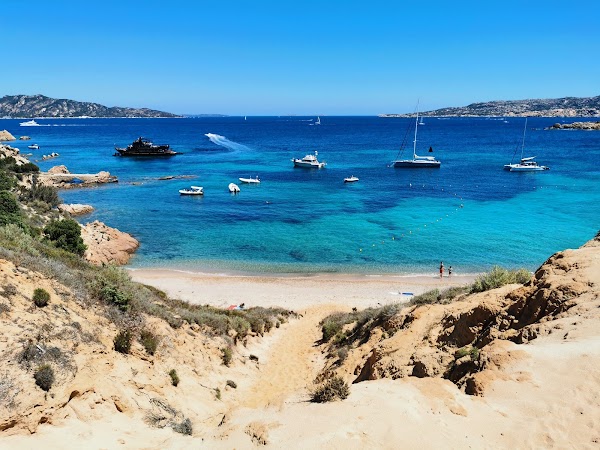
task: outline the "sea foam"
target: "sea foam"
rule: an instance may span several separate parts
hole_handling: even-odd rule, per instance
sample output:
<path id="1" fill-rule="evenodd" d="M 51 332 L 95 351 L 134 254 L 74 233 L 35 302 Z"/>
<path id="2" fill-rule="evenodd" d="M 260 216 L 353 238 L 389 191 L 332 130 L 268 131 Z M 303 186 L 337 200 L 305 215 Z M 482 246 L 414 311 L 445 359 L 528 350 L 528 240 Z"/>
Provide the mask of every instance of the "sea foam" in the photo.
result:
<path id="1" fill-rule="evenodd" d="M 217 134 L 210 133 L 206 133 L 205 136 L 207 136 L 211 142 L 217 145 L 233 150 L 238 150 L 240 151 L 245 150 L 249 150 L 249 148 L 242 144 L 231 141 L 225 137 Z"/>

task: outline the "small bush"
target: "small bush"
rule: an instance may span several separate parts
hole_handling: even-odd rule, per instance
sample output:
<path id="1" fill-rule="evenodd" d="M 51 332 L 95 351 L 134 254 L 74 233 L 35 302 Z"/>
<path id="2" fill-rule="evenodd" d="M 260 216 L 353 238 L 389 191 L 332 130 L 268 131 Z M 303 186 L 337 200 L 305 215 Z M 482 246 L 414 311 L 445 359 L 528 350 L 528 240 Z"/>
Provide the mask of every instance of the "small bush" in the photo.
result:
<path id="1" fill-rule="evenodd" d="M 58 195 L 58 191 L 55 187 L 38 184 L 34 184 L 30 189 L 22 189 L 20 196 L 20 199 L 28 203 L 32 203 L 37 201 L 42 202 L 49 205 L 50 208 L 55 207 L 59 205 L 61 201 Z"/>
<path id="2" fill-rule="evenodd" d="M 143 346 L 149 355 L 154 355 L 158 346 L 159 342 L 159 337 L 152 332 L 148 330 L 143 330 L 140 334 L 140 342 Z"/>
<path id="3" fill-rule="evenodd" d="M 467 346 L 457 350 L 455 353 L 455 359 L 459 359 L 465 356 L 469 355 L 472 361 L 478 360 L 479 356 L 479 349 L 476 347 L 471 346 Z"/>
<path id="4" fill-rule="evenodd" d="M 45 289 L 41 288 L 35 288 L 33 296 L 33 300 L 36 306 L 39 307 L 44 307 L 48 305 L 50 299 L 50 295 Z"/>
<path id="5" fill-rule="evenodd" d="M 238 388 L 237 387 L 237 384 L 232 380 L 227 380 L 226 383 L 226 385 L 234 389 Z"/>
<path id="6" fill-rule="evenodd" d="M 497 266 L 496 266 L 489 272 L 479 276 L 471 286 L 469 291 L 473 293 L 482 292 L 501 287 L 505 285 L 514 283 L 523 284 L 529 281 L 531 278 L 530 272 L 524 269 L 514 270 L 510 270 Z"/>
<path id="7" fill-rule="evenodd" d="M 77 255 L 82 256 L 87 248 L 81 237 L 81 229 L 78 223 L 71 219 L 66 219 L 62 220 L 56 220 L 49 223 L 44 229 L 44 233 L 47 239 L 57 247 Z"/>
<path id="8" fill-rule="evenodd" d="M 8 285 L 3 286 L 3 291 L 0 295 L 1 295 L 7 298 L 11 298 L 12 297 L 18 293 L 18 290 L 15 285 L 11 284 L 6 284 Z"/>
<path id="9" fill-rule="evenodd" d="M 176 387 L 179 384 L 180 380 L 178 375 L 175 369 L 171 369 L 168 373 L 171 379 L 172 385 Z"/>
<path id="10" fill-rule="evenodd" d="M 341 332 L 344 324 L 340 322 L 333 320 L 328 320 L 323 323 L 322 328 L 322 339 L 324 342 L 328 342 L 336 335 Z"/>
<path id="11" fill-rule="evenodd" d="M 189 418 L 185 418 L 182 422 L 173 424 L 171 426 L 174 431 L 181 434 L 188 435 L 192 436 L 193 429 L 192 424 Z"/>
<path id="12" fill-rule="evenodd" d="M 55 379 L 53 370 L 51 366 L 47 364 L 41 366 L 36 370 L 34 374 L 35 382 L 40 388 L 46 392 L 50 390 Z"/>
<path id="13" fill-rule="evenodd" d="M 322 385 L 315 390 L 312 394 L 311 400 L 312 402 L 321 403 L 333 401 L 338 399 L 343 400 L 347 398 L 349 394 L 349 386 L 340 376 L 336 376 L 329 379 Z"/>
<path id="14" fill-rule="evenodd" d="M 131 331 L 127 330 L 123 330 L 116 335 L 114 339 L 114 349 L 118 352 L 125 354 L 129 354 L 131 346 L 132 339 L 132 335 Z"/>
<path id="15" fill-rule="evenodd" d="M 231 348 L 227 347 L 225 347 L 221 349 L 222 355 L 221 355 L 223 363 L 225 366 L 229 367 L 232 361 L 233 354 Z"/>
<path id="16" fill-rule="evenodd" d="M 337 354 L 340 364 L 344 362 L 346 359 L 348 355 L 348 349 L 347 347 L 343 347 L 338 350 Z"/>
<path id="17" fill-rule="evenodd" d="M 254 361 L 258 363 L 259 361 L 259 360 L 258 356 L 251 354 L 250 353 L 249 359 L 252 361 Z"/>
<path id="18" fill-rule="evenodd" d="M 220 388 L 216 388 L 215 391 L 215 397 L 217 400 L 221 400 L 221 392 Z"/>

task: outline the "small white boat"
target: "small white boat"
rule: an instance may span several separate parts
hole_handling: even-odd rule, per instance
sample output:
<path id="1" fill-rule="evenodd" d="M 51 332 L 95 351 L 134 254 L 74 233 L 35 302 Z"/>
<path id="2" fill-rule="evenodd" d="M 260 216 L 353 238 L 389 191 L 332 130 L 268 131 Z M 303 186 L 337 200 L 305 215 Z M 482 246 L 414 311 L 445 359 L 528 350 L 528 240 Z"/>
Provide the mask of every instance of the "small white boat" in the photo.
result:
<path id="1" fill-rule="evenodd" d="M 310 125 L 321 125 L 320 117 L 317 117 L 317 120 L 313 123 L 308 124 Z"/>
<path id="2" fill-rule="evenodd" d="M 41 147 L 37 144 L 32 144 L 28 146 L 29 149 L 33 149 L 36 150 L 40 148 Z"/>
<path id="3" fill-rule="evenodd" d="M 20 126 L 41 126 L 34 120 L 30 120 L 30 121 L 22 122 L 21 121 Z"/>
<path id="4" fill-rule="evenodd" d="M 187 188 L 179 190 L 180 195 L 203 195 L 203 187 L 196 186 L 192 186 L 189 188 Z"/>
<path id="5" fill-rule="evenodd" d="M 230 183 L 228 186 L 229 191 L 232 193 L 236 194 L 240 192 L 240 187 L 233 183 Z"/>
<path id="6" fill-rule="evenodd" d="M 317 158 L 319 152 L 315 151 L 314 155 L 308 154 L 304 158 L 300 159 L 291 159 L 295 167 L 308 168 L 322 168 L 326 166 L 326 162 L 319 162 Z"/>
<path id="7" fill-rule="evenodd" d="M 351 177 L 344 178 L 344 183 L 351 183 L 359 181 L 359 178 L 354 176 L 349 176 Z"/>
<path id="8" fill-rule="evenodd" d="M 259 184 L 260 182 L 260 180 L 258 176 L 254 177 L 256 178 L 239 178 L 239 181 L 243 183 L 252 184 Z"/>
<path id="9" fill-rule="evenodd" d="M 521 152 L 521 157 L 519 163 L 512 164 L 514 163 L 504 165 L 504 170 L 512 172 L 530 172 L 550 170 L 548 166 L 541 166 L 534 160 L 536 156 L 530 157 L 523 157 L 525 139 L 527 123 L 527 117 L 526 117 L 522 141 Z"/>

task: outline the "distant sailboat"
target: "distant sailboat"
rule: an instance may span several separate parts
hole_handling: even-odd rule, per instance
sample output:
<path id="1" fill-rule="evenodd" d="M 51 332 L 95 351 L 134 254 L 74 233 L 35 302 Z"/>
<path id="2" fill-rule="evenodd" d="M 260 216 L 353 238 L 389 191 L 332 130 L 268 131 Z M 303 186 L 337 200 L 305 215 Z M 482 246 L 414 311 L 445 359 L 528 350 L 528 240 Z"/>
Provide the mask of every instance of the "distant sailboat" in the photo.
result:
<path id="1" fill-rule="evenodd" d="M 422 115 L 421 118 L 419 122 L 418 121 L 418 125 L 425 125 Z"/>
<path id="2" fill-rule="evenodd" d="M 244 116 L 244 120 L 246 121 L 247 120 L 247 116 Z"/>
<path id="3" fill-rule="evenodd" d="M 315 122 L 315 125 L 321 125 L 320 117 L 319 116 Z"/>

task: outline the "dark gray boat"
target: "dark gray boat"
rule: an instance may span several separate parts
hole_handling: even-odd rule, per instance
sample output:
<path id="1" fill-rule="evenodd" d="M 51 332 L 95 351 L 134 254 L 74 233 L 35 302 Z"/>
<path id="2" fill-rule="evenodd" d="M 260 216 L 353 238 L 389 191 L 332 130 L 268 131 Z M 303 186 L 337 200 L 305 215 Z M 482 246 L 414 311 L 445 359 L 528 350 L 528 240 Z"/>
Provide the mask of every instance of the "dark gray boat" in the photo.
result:
<path id="1" fill-rule="evenodd" d="M 142 137 L 140 137 L 125 148 L 114 147 L 116 151 L 115 156 L 144 156 L 148 157 L 161 156 L 172 156 L 178 154 L 178 152 L 173 151 L 168 144 L 158 145 L 153 144 L 150 140 Z"/>

